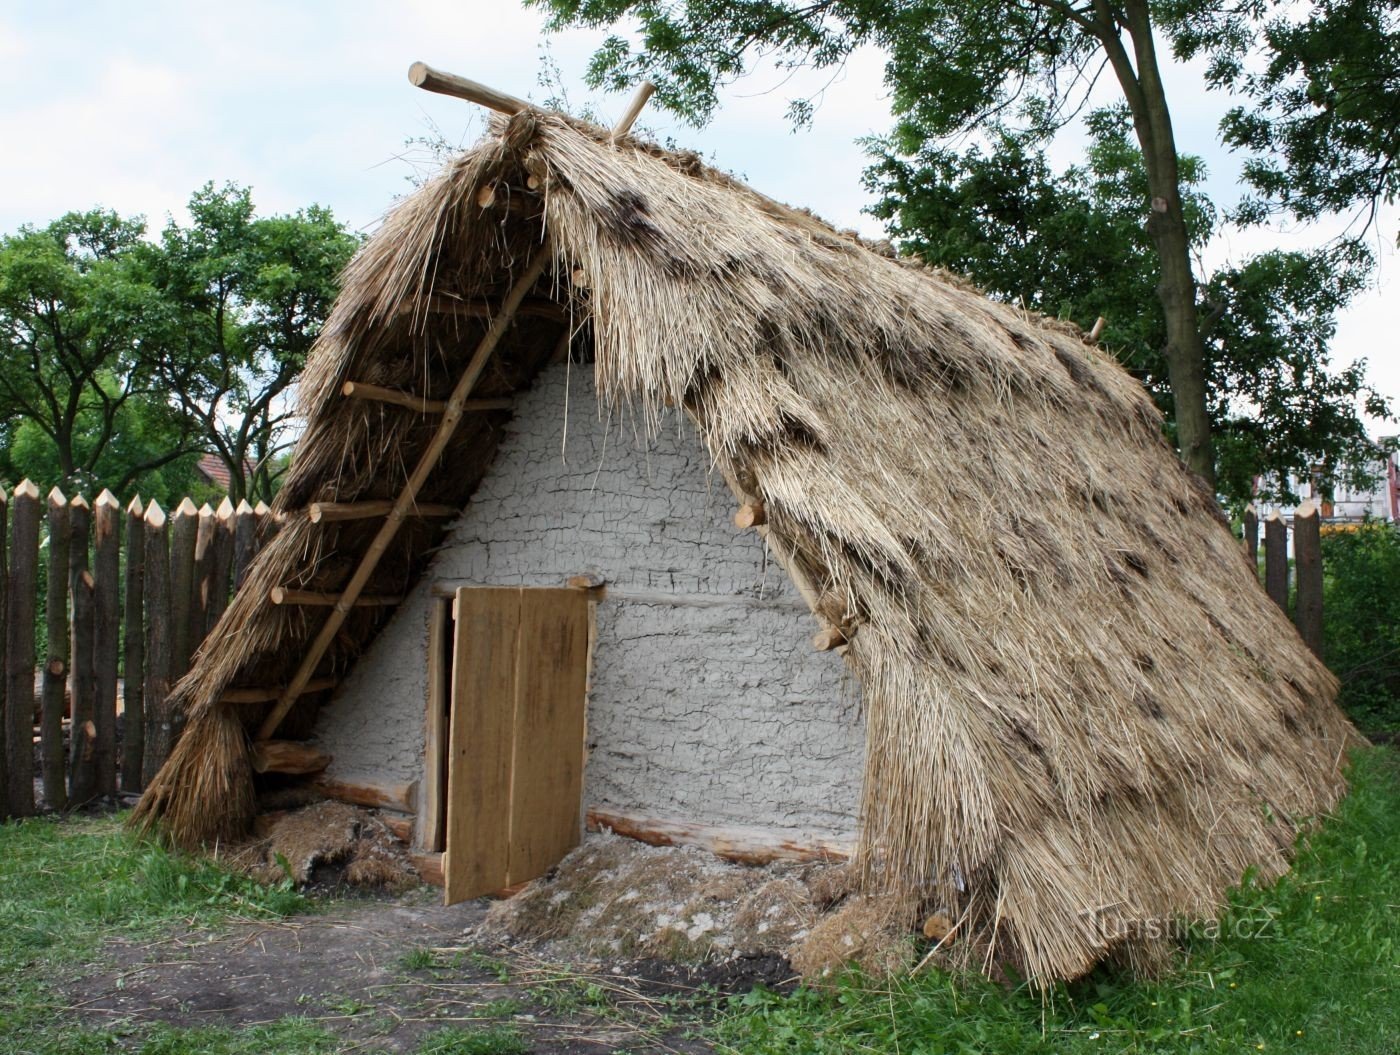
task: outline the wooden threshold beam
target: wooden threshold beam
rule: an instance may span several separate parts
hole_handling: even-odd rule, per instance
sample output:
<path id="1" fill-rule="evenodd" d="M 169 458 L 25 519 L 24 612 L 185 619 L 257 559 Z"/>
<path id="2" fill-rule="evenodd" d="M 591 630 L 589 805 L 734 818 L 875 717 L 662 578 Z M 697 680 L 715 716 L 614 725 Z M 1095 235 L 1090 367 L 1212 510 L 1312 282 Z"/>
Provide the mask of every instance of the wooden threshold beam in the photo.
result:
<path id="1" fill-rule="evenodd" d="M 308 515 L 312 523 L 376 518 L 390 515 L 396 507 L 396 502 L 387 500 L 369 500 L 357 502 L 323 502 L 310 504 Z M 455 517 L 461 512 L 460 508 L 451 505 L 427 503 L 419 504 L 414 503 L 403 515 L 407 517 L 433 518 L 438 517 Z"/>
<path id="2" fill-rule="evenodd" d="M 285 691 L 285 687 L 274 687 L 270 688 L 236 688 L 226 689 L 219 699 L 222 704 L 255 704 L 271 702 L 280 698 Z M 321 678 L 309 680 L 302 691 L 306 693 L 324 691 L 335 688 L 340 682 L 335 678 Z"/>
<path id="3" fill-rule="evenodd" d="M 362 382 L 348 381 L 342 385 L 341 393 L 344 397 L 378 402 L 400 406 L 424 414 L 440 414 L 446 411 L 446 401 L 435 400 L 394 389 Z M 511 409 L 514 401 L 509 397 L 468 400 L 463 405 L 464 412 L 472 412 Z"/>
<path id="4" fill-rule="evenodd" d="M 259 727 L 257 739 L 264 740 L 271 738 L 314 674 L 323 657 L 343 625 L 349 609 L 362 592 L 405 519 L 412 515 L 419 491 L 438 464 L 463 415 L 463 405 L 470 395 L 493 352 L 510 325 L 519 306 L 549 265 L 553 254 L 546 240 L 513 284 L 503 303 L 501 312 L 493 318 L 466 368 L 456 384 L 436 430 L 409 477 L 402 492 L 395 501 L 342 593 L 342 603 L 335 606 L 317 636 L 310 644 L 289 685 Z"/>
<path id="5" fill-rule="evenodd" d="M 270 591 L 269 598 L 273 605 L 288 605 L 312 607 L 333 607 L 342 600 L 339 593 L 326 593 L 282 587 L 275 587 Z M 354 601 L 354 607 L 391 607 L 400 604 L 404 598 L 396 595 L 362 595 Z"/>
<path id="6" fill-rule="evenodd" d="M 759 866 L 777 861 L 843 861 L 853 856 L 856 838 L 834 838 L 814 835 L 805 836 L 765 829 L 715 825 L 643 816 L 639 814 L 589 809 L 586 816 L 588 831 L 610 830 L 620 835 L 656 846 L 694 846 L 729 860 Z"/>

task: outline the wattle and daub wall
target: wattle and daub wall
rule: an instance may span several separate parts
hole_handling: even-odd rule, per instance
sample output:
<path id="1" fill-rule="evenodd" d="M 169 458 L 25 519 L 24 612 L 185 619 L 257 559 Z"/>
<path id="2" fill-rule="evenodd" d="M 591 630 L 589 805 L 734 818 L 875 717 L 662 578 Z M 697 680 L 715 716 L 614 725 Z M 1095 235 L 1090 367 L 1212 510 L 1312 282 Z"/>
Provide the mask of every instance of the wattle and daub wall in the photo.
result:
<path id="1" fill-rule="evenodd" d="M 341 780 L 402 783 L 422 777 L 427 680 L 426 641 L 434 588 L 444 584 L 559 587 L 571 575 L 595 571 L 607 580 L 608 596 L 599 604 L 588 713 L 585 803 L 589 807 L 703 824 L 754 826 L 787 833 L 845 837 L 855 832 L 864 746 L 857 687 L 836 655 L 811 651 L 814 620 L 757 535 L 732 527 L 733 500 L 688 423 L 673 417 L 650 442 L 626 419 L 600 417 L 591 367 L 548 367 L 516 403 L 514 419 L 494 463 L 427 573 L 362 659 L 318 723 L 318 739 L 334 757 L 328 776 Z"/>

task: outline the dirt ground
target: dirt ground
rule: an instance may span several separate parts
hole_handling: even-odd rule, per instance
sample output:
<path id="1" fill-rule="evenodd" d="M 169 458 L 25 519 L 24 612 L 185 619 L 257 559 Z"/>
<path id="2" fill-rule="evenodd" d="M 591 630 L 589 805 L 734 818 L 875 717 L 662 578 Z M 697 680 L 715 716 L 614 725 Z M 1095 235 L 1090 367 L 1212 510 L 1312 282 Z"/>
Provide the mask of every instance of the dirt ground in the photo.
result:
<path id="1" fill-rule="evenodd" d="M 439 892 L 421 888 L 393 899 L 336 901 L 324 912 L 271 923 L 242 923 L 214 932 L 181 932 L 152 942 L 113 942 L 97 971 L 69 985 L 66 994 L 73 1012 L 95 1025 L 112 1025 L 114 1020 L 161 1021 L 180 1026 L 250 1026 L 294 1015 L 313 1020 L 353 1044 L 369 1050 L 409 1051 L 435 1027 L 512 1024 L 534 1051 L 571 1053 L 654 1052 L 700 1053 L 713 1048 L 693 1035 L 721 993 L 748 991 L 756 982 L 782 989 L 792 973 L 781 958 L 755 956 L 699 969 L 647 960 L 615 965 L 565 966 L 516 951 L 475 944 L 465 935 L 482 921 L 489 903 L 480 900 L 448 907 L 435 903 Z"/>

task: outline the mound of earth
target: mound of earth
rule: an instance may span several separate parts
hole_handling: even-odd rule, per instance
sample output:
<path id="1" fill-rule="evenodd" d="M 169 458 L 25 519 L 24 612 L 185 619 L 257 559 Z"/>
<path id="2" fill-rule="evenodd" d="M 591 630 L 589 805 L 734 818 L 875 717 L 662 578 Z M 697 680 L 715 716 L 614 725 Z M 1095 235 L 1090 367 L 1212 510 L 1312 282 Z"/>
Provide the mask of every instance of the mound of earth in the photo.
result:
<path id="1" fill-rule="evenodd" d="M 564 959 L 649 960 L 689 963 L 784 960 L 803 977 L 818 977 L 852 961 L 877 974 L 906 968 L 913 962 L 912 907 L 856 894 L 850 867 L 844 863 L 776 863 L 760 867 L 733 864 L 696 848 L 652 846 L 609 833 L 591 834 L 553 870 L 510 898 L 493 904 L 473 934 L 477 939 L 505 944 L 536 943 L 550 956 Z"/>
<path id="2" fill-rule="evenodd" d="M 421 882 L 401 843 L 383 822 L 370 811 L 339 802 L 321 801 L 303 808 L 264 814 L 257 819 L 256 838 L 231 850 L 225 861 L 265 883 L 290 878 L 299 886 L 326 887 L 347 886 L 399 893 Z"/>

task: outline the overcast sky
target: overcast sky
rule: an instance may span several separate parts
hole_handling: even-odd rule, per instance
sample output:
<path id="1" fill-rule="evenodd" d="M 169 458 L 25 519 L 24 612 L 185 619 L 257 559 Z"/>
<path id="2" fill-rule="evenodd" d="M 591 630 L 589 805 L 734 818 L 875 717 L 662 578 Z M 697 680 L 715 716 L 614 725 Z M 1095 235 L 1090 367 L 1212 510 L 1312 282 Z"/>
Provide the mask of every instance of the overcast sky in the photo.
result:
<path id="1" fill-rule="evenodd" d="M 289 211 L 317 201 L 358 229 L 371 230 L 422 161 L 404 142 L 436 129 L 453 142 L 469 145 L 483 129 L 481 112 L 467 103 L 429 95 L 407 84 L 406 69 L 416 59 L 539 100 L 549 93 L 539 87 L 541 16 L 513 0 L 285 1 L 245 0 L 235 5 L 0 0 L 0 232 L 97 205 L 146 217 L 157 228 L 206 180 L 250 184 L 261 212 Z M 859 54 L 825 91 L 812 129 L 793 132 L 783 116 L 789 97 L 825 84 L 831 75 L 784 85 L 774 73 L 758 73 L 727 90 L 715 123 L 698 133 L 652 109 L 640 122 L 658 136 L 672 136 L 781 201 L 811 208 L 830 222 L 879 236 L 879 225 L 861 213 L 870 199 L 859 181 L 866 162 L 856 138 L 888 129 L 889 113 L 879 54 Z M 1334 348 L 1338 361 L 1367 357 L 1374 382 L 1400 407 L 1400 283 L 1394 241 L 1400 220 L 1393 210 L 1384 216 L 1381 279 L 1345 313 Z M 1238 197 L 1239 160 L 1218 147 L 1215 128 L 1226 102 L 1204 90 L 1199 69 L 1175 69 L 1168 84 L 1180 150 L 1205 156 L 1211 173 L 1209 191 L 1222 206 Z M 578 32 L 550 38 L 572 106 L 590 101 L 605 118 L 622 112 L 627 97 L 591 97 L 582 87 L 583 67 L 602 34 Z M 1334 232 L 1289 229 L 1233 232 L 1209 248 L 1210 265 L 1269 247 L 1303 248 Z M 1056 147 L 1060 161 L 1073 161 L 1078 144 L 1070 139 Z"/>

